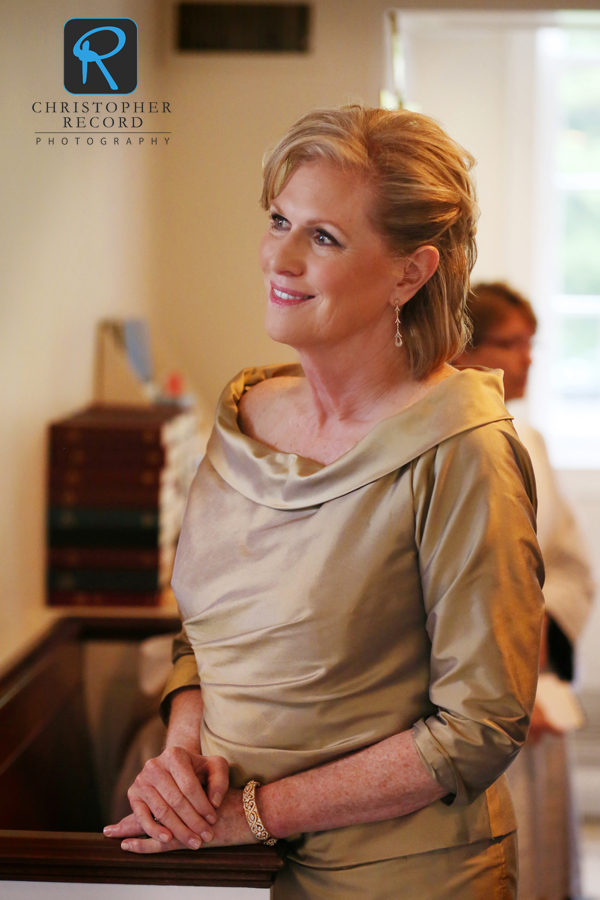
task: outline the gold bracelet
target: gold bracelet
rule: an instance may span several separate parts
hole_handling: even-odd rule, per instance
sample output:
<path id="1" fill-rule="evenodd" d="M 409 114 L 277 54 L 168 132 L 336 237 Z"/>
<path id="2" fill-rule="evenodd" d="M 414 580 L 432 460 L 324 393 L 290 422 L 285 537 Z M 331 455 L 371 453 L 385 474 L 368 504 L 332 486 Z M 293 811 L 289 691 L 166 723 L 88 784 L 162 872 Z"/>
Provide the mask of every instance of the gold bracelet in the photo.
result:
<path id="1" fill-rule="evenodd" d="M 259 782 L 252 780 L 246 784 L 243 790 L 243 805 L 244 811 L 248 825 L 255 837 L 261 842 L 268 846 L 273 846 L 277 842 L 277 838 L 273 837 L 265 828 L 259 814 L 255 798 L 255 789 L 260 786 Z"/>

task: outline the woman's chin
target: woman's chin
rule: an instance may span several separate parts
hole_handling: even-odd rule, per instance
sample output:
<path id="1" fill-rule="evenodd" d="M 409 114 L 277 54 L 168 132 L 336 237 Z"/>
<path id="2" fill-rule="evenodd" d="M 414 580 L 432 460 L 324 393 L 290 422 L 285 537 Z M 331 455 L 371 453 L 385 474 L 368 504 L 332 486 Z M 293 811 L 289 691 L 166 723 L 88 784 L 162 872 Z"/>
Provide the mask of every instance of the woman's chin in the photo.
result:
<path id="1" fill-rule="evenodd" d="M 277 308 L 268 307 L 265 316 L 265 329 L 268 336 L 273 340 L 277 342 L 287 344 L 295 348 L 304 344 L 309 338 L 306 327 L 302 327 L 302 325 L 291 316 Z"/>

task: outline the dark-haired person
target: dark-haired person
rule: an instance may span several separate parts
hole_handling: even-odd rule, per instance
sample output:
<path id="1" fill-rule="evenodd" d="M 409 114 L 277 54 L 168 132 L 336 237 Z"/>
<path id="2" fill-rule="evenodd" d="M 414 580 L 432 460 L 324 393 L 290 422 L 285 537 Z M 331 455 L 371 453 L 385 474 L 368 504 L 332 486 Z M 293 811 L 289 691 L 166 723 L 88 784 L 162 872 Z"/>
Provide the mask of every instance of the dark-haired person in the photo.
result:
<path id="1" fill-rule="evenodd" d="M 576 834 L 569 780 L 566 739 L 545 719 L 540 706 L 535 704 L 527 745 L 507 773 L 519 821 L 519 900 L 561 900 L 579 895 L 579 872 Z M 515 420 L 517 432 L 530 453 L 536 477 L 538 497 L 538 538 L 544 558 L 546 573 L 544 592 L 547 614 L 547 625 L 541 660 L 541 669 L 549 668 L 565 681 L 573 679 L 573 650 L 587 618 L 594 591 L 594 587 L 584 541 L 571 511 L 561 493 L 551 466 L 542 436 L 524 421 Z M 503 370 L 506 401 L 521 399 L 525 392 L 531 359 L 531 344 L 537 328 L 537 321 L 530 302 L 504 283 L 481 283 L 473 288 L 467 302 L 474 326 L 471 344 L 456 361 L 460 365 L 480 365 Z"/>
<path id="2" fill-rule="evenodd" d="M 530 465 L 504 406 L 499 375 L 449 367 L 468 336 L 465 302 L 474 249 L 476 210 L 470 156 L 431 119 L 414 113 L 351 106 L 308 113 L 294 125 L 265 161 L 263 203 L 269 219 L 259 254 L 265 280 L 267 332 L 297 350 L 301 364 L 244 369 L 223 391 L 209 448 L 190 493 L 173 582 L 184 625 L 164 703 L 171 713 L 166 751 L 147 764 L 128 793 L 134 813 L 107 832 L 135 852 L 287 839 L 287 863 L 274 884 L 273 897 L 283 900 L 442 900 L 516 897 L 515 820 L 504 771 L 524 742 L 534 701 L 543 606 Z"/>

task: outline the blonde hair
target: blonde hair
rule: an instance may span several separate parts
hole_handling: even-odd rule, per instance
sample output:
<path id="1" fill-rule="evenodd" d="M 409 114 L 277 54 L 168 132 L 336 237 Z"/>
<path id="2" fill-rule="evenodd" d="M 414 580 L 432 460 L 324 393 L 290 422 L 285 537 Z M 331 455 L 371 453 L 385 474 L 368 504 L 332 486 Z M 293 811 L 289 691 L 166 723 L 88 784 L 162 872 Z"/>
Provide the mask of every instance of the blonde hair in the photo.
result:
<path id="1" fill-rule="evenodd" d="M 433 276 L 402 308 L 402 333 L 413 377 L 422 379 L 463 350 L 471 332 L 465 306 L 470 274 L 476 258 L 475 234 L 478 209 L 470 171 L 475 162 L 472 156 L 448 136 L 436 122 L 427 116 L 405 110 L 389 111 L 355 104 L 337 108 L 314 110 L 300 118 L 264 160 L 264 184 L 261 203 L 266 210 L 297 168 L 304 163 L 324 159 L 342 168 L 354 170 L 368 179 L 375 195 L 370 221 L 395 257 L 406 257 L 423 245 L 433 245 L 440 253 L 439 265 Z"/>

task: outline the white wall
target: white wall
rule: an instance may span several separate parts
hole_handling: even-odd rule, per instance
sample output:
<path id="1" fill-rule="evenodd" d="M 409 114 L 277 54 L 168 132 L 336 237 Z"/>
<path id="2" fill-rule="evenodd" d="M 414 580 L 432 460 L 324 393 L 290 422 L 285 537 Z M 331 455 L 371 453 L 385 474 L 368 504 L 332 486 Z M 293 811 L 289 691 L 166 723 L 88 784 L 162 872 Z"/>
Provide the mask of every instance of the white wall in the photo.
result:
<path id="1" fill-rule="evenodd" d="M 123 147 L 35 145 L 34 130 L 44 127 L 31 109 L 34 100 L 76 100 L 62 88 L 62 26 L 69 17 L 98 15 L 98 4 L 89 0 L 23 1 L 0 4 L 0 80 L 2 84 L 0 171 L 2 179 L 2 263 L 0 270 L 0 398 L 2 430 L 0 464 L 0 663 L 20 646 L 45 619 L 43 601 L 45 426 L 53 418 L 67 413 L 91 400 L 94 327 L 100 316 L 145 314 L 154 287 L 150 277 L 155 219 L 152 209 L 155 174 L 149 153 Z M 155 4 L 146 0 L 101 0 L 102 15 L 133 17 L 140 27 L 140 90 L 151 96 L 155 79 Z"/>
<path id="2" fill-rule="evenodd" d="M 534 143 L 534 29 L 515 26 L 509 30 L 499 26 L 506 21 L 505 14 L 487 14 L 484 20 L 475 14 L 451 21 L 445 13 L 438 14 L 408 15 L 402 24 L 407 41 L 408 101 L 418 104 L 420 111 L 438 120 L 453 138 L 465 147 L 476 159 L 474 173 L 481 212 L 477 235 L 478 258 L 473 275 L 474 280 L 506 279 L 531 295 L 533 275 L 532 178 Z"/>

